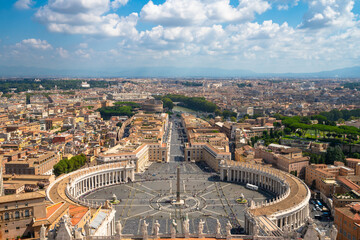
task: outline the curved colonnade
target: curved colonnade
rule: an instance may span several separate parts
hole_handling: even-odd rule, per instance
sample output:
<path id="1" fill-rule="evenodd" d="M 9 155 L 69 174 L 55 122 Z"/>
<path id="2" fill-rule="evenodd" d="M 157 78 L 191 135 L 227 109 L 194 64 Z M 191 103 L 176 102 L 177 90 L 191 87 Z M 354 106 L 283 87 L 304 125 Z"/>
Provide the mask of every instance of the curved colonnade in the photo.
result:
<path id="1" fill-rule="evenodd" d="M 55 199 L 59 203 L 59 199 L 69 203 L 75 203 L 89 207 L 96 208 L 101 205 L 80 199 L 80 197 L 99 188 L 128 182 L 129 181 L 134 181 L 135 175 L 135 163 L 127 164 L 123 161 L 118 163 L 112 163 L 91 167 L 84 169 L 80 169 L 71 173 L 62 176 L 58 178 L 47 188 L 46 193 L 47 197 L 51 202 L 55 203 Z"/>
<path id="2" fill-rule="evenodd" d="M 255 225 L 260 227 L 266 234 L 279 235 L 284 231 L 296 229 L 305 224 L 309 216 L 309 209 L 310 191 L 304 182 L 294 176 L 282 171 L 258 165 L 247 164 L 231 161 L 222 161 L 220 165 L 220 174 L 221 180 L 233 182 L 248 183 L 255 185 L 264 190 L 272 192 L 278 196 L 268 201 L 257 203 L 250 201 L 250 206 L 246 213 L 245 230 L 248 234 L 253 234 Z"/>

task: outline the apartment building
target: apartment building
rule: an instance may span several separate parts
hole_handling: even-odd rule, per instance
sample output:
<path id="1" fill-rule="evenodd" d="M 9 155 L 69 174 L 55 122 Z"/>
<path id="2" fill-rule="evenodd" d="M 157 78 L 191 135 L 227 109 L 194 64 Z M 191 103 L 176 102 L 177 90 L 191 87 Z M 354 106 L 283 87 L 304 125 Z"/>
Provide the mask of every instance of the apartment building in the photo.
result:
<path id="1" fill-rule="evenodd" d="M 5 174 L 20 174 L 41 175 L 52 175 L 53 166 L 60 161 L 59 155 L 54 152 L 46 152 L 40 153 L 39 151 L 38 153 L 32 154 L 20 159 L 19 159 L 5 163 Z"/>
<path id="2" fill-rule="evenodd" d="M 335 162 L 335 165 L 317 164 L 312 164 L 306 167 L 305 182 L 308 186 L 318 190 L 326 196 L 331 196 L 335 192 L 334 188 L 337 183 L 335 180 L 337 180 L 339 176 L 354 176 L 354 169 L 349 168 L 344 166 L 343 163 Z"/>
<path id="3" fill-rule="evenodd" d="M 219 164 L 222 159 L 231 160 L 231 154 L 229 151 L 229 142 L 227 136 L 223 133 L 219 133 L 216 128 L 212 128 L 209 123 L 201 119 L 197 118 L 192 115 L 186 114 L 181 114 L 182 122 L 185 129 L 188 140 L 188 143 L 185 144 L 184 157 L 185 155 L 185 161 L 203 161 L 207 163 L 210 167 L 216 171 L 219 171 Z"/>
<path id="4" fill-rule="evenodd" d="M 11 239 L 24 236 L 25 237 L 34 237 L 34 231 L 32 227 L 33 218 L 41 218 L 46 216 L 46 212 L 45 208 L 46 200 L 45 201 L 46 195 L 42 192 L 33 192 L 27 193 L 13 195 L 1 196 L 0 199 L 0 239 Z"/>
<path id="5" fill-rule="evenodd" d="M 353 203 L 343 207 L 335 208 L 334 223 L 339 231 L 337 236 L 337 240 L 356 240 L 360 239 L 360 203 Z"/>
<path id="6" fill-rule="evenodd" d="M 265 163 L 271 164 L 278 168 L 282 170 L 293 174 L 301 178 L 305 178 L 305 170 L 309 163 L 309 157 L 302 157 L 302 150 L 297 148 L 293 148 L 277 144 L 270 144 L 267 148 L 263 147 L 259 147 L 255 149 L 255 158 L 262 158 Z"/>
<path id="7" fill-rule="evenodd" d="M 119 144 L 98 155 L 97 160 L 99 164 L 122 161 L 133 162 L 135 163 L 137 172 L 145 171 L 149 161 L 164 162 L 168 162 L 168 148 L 165 142 L 164 135 L 167 130 L 168 124 L 168 115 L 163 113 L 164 114 L 136 114 L 132 119 L 129 126 L 130 135 L 123 139 L 121 139 Z"/>

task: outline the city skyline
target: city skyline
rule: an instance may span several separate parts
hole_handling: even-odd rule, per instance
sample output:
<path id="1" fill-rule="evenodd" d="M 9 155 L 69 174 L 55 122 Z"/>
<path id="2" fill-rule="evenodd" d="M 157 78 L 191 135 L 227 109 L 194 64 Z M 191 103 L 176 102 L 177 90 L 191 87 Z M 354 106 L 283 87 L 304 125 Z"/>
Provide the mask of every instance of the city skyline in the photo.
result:
<path id="1" fill-rule="evenodd" d="M 46 75 L 59 75 L 69 73 L 89 71 L 89 75 L 98 72 L 114 75 L 144 69 L 157 68 L 159 72 L 168 69 L 187 69 L 190 75 L 196 73 L 195 69 L 215 69 L 211 74 L 219 76 L 225 75 L 221 71 L 233 71 L 235 75 L 253 75 L 267 73 L 298 73 L 319 72 L 358 66 L 360 52 L 356 47 L 360 42 L 359 3 L 352 0 L 335 0 L 331 1 L 319 0 L 288 1 L 278 0 L 267 1 L 263 0 L 218 1 L 204 0 L 189 1 L 181 0 L 151 1 L 117 0 L 53 0 L 49 1 L 19 0 L 17 1 L 3 1 L 0 5 L 0 24 L 2 31 L 0 35 L 0 68 L 3 75 L 11 75 L 18 70 L 29 68 L 32 75 L 36 75 L 37 69 L 46 69 Z"/>

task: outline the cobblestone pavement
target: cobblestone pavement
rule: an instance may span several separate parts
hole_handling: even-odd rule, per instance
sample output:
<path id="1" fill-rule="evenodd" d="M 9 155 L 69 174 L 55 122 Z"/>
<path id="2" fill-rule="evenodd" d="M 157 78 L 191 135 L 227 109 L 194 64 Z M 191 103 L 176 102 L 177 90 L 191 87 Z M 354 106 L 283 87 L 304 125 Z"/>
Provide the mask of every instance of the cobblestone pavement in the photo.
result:
<path id="1" fill-rule="evenodd" d="M 189 217 L 190 229 L 190 233 L 196 233 L 200 219 L 205 220 L 204 233 L 215 233 L 216 227 L 216 218 L 220 221 L 223 227 L 230 220 L 233 226 L 232 233 L 240 233 L 243 231 L 245 206 L 236 202 L 242 192 L 247 200 L 251 199 L 257 202 L 274 197 L 267 192 L 253 191 L 245 188 L 245 186 L 234 183 L 221 182 L 217 173 L 203 163 L 194 163 L 184 162 L 183 142 L 187 140 L 178 117 L 172 118 L 172 129 L 170 139 L 170 162 L 166 163 L 153 163 L 144 173 L 136 174 L 136 182 L 113 186 L 98 190 L 84 197 L 89 200 L 103 203 L 106 200 L 111 200 L 114 193 L 121 204 L 115 205 L 116 213 L 116 218 L 121 220 L 124 234 L 139 234 L 142 220 L 144 219 L 149 223 L 148 230 L 150 235 L 153 223 L 158 220 L 161 225 L 160 233 L 169 233 L 171 221 L 175 219 L 177 223 L 177 231 L 182 234 L 182 221 Z M 175 198 L 176 190 L 176 167 L 180 165 L 181 177 L 181 196 L 186 204 L 176 207 L 170 203 Z"/>
<path id="2" fill-rule="evenodd" d="M 121 219 L 124 234 L 139 234 L 142 219 L 146 219 L 149 224 L 149 234 L 151 233 L 152 225 L 157 219 L 161 225 L 160 232 L 169 233 L 171 220 L 176 219 L 178 232 L 182 233 L 182 220 L 189 217 L 190 223 L 190 232 L 196 234 L 198 223 L 201 219 L 205 220 L 204 233 L 214 233 L 216 226 L 216 218 L 220 221 L 223 227 L 229 219 L 234 227 L 233 233 L 241 233 L 244 222 L 244 214 L 245 206 L 236 202 L 242 192 L 247 200 L 251 199 L 257 202 L 274 197 L 266 192 L 248 190 L 245 186 L 234 183 L 223 182 L 219 181 L 219 176 L 215 173 L 211 172 L 211 169 L 202 163 L 192 163 L 176 162 L 174 161 L 169 163 L 154 163 L 142 174 L 136 175 L 136 182 L 112 186 L 98 190 L 85 196 L 86 199 L 98 202 L 103 202 L 108 199 L 112 199 L 114 193 L 121 203 L 115 206 L 117 219 Z M 171 199 L 175 198 L 176 188 L 176 167 L 180 165 L 181 173 L 181 195 L 183 200 L 185 200 L 185 204 L 180 207 L 175 207 L 170 203 Z"/>

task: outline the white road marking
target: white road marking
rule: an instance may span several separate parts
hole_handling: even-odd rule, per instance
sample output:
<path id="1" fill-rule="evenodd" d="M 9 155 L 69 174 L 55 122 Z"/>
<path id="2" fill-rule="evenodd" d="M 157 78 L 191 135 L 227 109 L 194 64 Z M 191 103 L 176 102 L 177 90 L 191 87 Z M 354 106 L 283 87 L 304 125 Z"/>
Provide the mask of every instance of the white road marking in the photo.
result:
<path id="1" fill-rule="evenodd" d="M 138 213 L 140 214 L 133 215 L 129 217 L 124 218 L 122 219 L 126 219 L 133 218 L 140 215 L 144 215 L 145 216 L 144 214 L 149 212 L 156 211 L 158 210 L 151 209 L 149 210 L 144 212 Z"/>
<path id="2" fill-rule="evenodd" d="M 136 190 L 134 191 L 139 191 L 149 195 L 153 197 L 154 197 L 156 196 L 152 194 L 141 190 L 135 188 L 127 185 L 125 184 L 123 185 L 129 188 Z"/>
<path id="3" fill-rule="evenodd" d="M 145 188 L 153 192 L 157 192 L 156 191 L 144 185 L 140 185 L 138 182 L 137 185 Z"/>
<path id="4" fill-rule="evenodd" d="M 213 214 L 218 215 L 222 215 L 222 214 L 209 210 L 205 208 L 201 209 L 204 210 Z"/>

